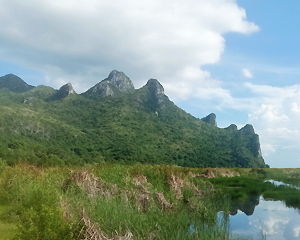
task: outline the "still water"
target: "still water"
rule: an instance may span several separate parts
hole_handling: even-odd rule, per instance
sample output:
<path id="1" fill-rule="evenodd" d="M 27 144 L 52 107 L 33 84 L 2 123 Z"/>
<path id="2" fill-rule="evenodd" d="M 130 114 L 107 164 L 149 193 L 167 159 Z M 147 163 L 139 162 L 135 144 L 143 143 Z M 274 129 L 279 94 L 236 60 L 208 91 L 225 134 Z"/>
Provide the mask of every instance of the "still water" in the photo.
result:
<path id="1" fill-rule="evenodd" d="M 293 240 L 295 239 L 300 240 L 300 211 L 297 209 L 286 207 L 285 203 L 281 201 L 267 201 L 262 196 L 258 197 L 253 197 L 249 196 L 246 202 L 242 205 L 232 207 L 230 213 L 227 217 L 229 221 L 229 229 L 233 237 L 240 237 L 248 239 L 252 239 L 282 240 Z M 219 214 L 219 218 L 225 217 L 222 211 Z"/>

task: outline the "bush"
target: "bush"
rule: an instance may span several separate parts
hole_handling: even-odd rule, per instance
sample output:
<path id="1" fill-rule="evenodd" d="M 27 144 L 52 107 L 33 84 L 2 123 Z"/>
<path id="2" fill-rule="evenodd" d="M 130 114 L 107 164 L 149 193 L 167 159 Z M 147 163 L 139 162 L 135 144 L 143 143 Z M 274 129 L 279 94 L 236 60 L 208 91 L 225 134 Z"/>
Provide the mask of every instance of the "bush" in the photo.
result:
<path id="1" fill-rule="evenodd" d="M 50 240 L 63 239 L 67 240 L 69 239 L 73 239 L 72 228 L 71 229 L 68 223 L 63 220 L 63 215 L 61 211 L 53 206 L 49 206 L 42 204 L 39 209 L 32 207 L 24 211 L 24 212 L 20 217 L 20 222 L 18 227 L 20 232 L 15 236 L 15 239 L 29 240 L 33 239 L 40 240 Z"/>
<path id="2" fill-rule="evenodd" d="M 0 173 L 3 171 L 6 166 L 6 165 L 5 161 L 1 158 L 0 159 Z"/>

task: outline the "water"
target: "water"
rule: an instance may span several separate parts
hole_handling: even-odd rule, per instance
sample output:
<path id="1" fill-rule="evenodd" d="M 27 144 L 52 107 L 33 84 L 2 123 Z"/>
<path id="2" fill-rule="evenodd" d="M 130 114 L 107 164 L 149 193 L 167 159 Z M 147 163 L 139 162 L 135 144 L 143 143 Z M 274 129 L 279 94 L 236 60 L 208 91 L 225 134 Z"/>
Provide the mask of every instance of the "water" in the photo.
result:
<path id="1" fill-rule="evenodd" d="M 247 238 L 255 240 L 257 239 L 278 240 L 289 240 L 300 239 L 300 211 L 297 209 L 286 207 L 285 203 L 281 201 L 268 201 L 261 197 L 249 196 L 247 200 L 240 206 L 232 206 L 229 215 L 225 216 L 223 212 L 219 212 L 219 219 L 226 218 L 229 220 L 229 229 L 233 237 L 238 237 Z M 281 185 L 284 183 L 277 182 L 273 183 L 277 185 Z"/>
<path id="2" fill-rule="evenodd" d="M 292 185 L 293 184 L 288 184 L 278 181 L 272 180 L 268 180 L 265 182 L 269 182 L 272 183 L 277 186 L 283 185 L 286 186 L 300 190 L 300 187 Z"/>

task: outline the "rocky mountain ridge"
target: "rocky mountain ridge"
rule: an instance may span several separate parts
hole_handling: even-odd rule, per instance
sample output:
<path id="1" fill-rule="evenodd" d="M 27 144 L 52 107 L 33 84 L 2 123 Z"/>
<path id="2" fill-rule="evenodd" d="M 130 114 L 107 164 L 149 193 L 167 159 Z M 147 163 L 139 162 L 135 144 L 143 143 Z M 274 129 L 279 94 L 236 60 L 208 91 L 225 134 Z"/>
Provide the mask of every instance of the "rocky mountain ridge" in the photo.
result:
<path id="1" fill-rule="evenodd" d="M 23 135 L 30 140 L 41 137 L 41 132 L 52 141 L 64 132 L 64 137 L 68 138 L 77 147 L 71 145 L 67 148 L 78 157 L 85 158 L 89 151 L 94 151 L 93 155 L 101 156 L 105 159 L 127 159 L 126 161 L 146 161 L 148 155 L 149 162 L 163 161 L 184 166 L 240 166 L 244 167 L 257 166 L 261 167 L 265 166 L 261 153 L 258 135 L 254 131 L 253 126 L 248 124 L 240 130 L 233 124 L 224 129 L 217 128 L 216 115 L 212 113 L 200 120 L 193 117 L 177 107 L 164 93 L 164 89 L 157 79 L 149 79 L 145 86 L 136 90 L 131 80 L 124 73 L 113 70 L 109 76 L 82 94 L 77 94 L 70 83 L 64 85 L 58 90 L 43 86 L 33 87 L 19 80 L 17 76 L 9 76 L 15 82 L 14 86 L 1 84 L 7 76 L 0 77 L 0 88 L 6 88 L 15 93 L 15 104 L 23 111 L 31 110 L 32 114 L 42 112 L 50 116 L 42 121 L 31 117 L 26 120 L 22 120 L 22 125 L 9 126 L 14 132 Z M 53 133 L 58 126 L 50 122 L 50 118 L 52 122 L 62 122 L 61 125 L 66 127 L 52 139 Z M 77 146 L 80 141 L 76 140 L 80 136 L 93 146 Z M 51 125 L 52 130 L 41 125 Z M 139 146 L 135 146 L 140 139 L 143 139 Z M 70 132 L 74 132 L 74 136 L 66 131 L 70 127 Z M 100 138 L 103 146 L 96 142 Z M 84 105 L 86 114 L 83 110 L 80 105 Z M 96 108 L 99 115 L 95 115 Z M 42 109 L 47 106 L 47 111 Z M 26 130 L 22 129 L 26 125 Z M 149 147 L 149 151 L 144 149 Z"/>
<path id="2" fill-rule="evenodd" d="M 134 86 L 131 80 L 122 72 L 116 71 L 118 70 L 113 70 L 106 79 L 103 80 L 90 89 L 84 93 L 83 92 L 84 95 L 93 96 L 98 96 L 102 97 L 111 96 L 121 93 L 126 93 L 131 92 L 135 90 Z"/>

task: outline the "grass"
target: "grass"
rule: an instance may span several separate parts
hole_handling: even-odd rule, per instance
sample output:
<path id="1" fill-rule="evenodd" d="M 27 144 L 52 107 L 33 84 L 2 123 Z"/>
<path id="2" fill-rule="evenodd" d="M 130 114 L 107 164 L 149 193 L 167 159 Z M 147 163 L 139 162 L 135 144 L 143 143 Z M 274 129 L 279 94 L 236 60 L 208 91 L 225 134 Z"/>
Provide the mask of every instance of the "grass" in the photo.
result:
<path id="1" fill-rule="evenodd" d="M 222 225 L 217 224 L 217 213 L 220 211 L 229 212 L 229 200 L 234 201 L 238 204 L 249 200 L 247 196 L 264 194 L 264 197 L 283 200 L 290 204 L 299 208 L 299 197 L 294 190 L 276 186 L 263 181 L 275 175 L 278 181 L 285 178 L 290 179 L 298 175 L 297 171 L 268 170 L 252 169 L 210 169 L 217 177 L 208 180 L 198 177 L 208 170 L 202 169 L 195 169 L 164 165 L 142 165 L 100 164 L 83 167 L 40 167 L 20 163 L 13 167 L 2 167 L 0 174 L 0 239 L 35 239 L 83 239 L 94 234 L 101 234 L 109 239 L 123 238 L 129 234 L 133 234 L 133 239 L 231 239 L 226 223 Z M 239 173 L 240 177 L 220 177 L 229 173 Z M 224 197 L 226 193 L 228 198 Z"/>
<path id="2" fill-rule="evenodd" d="M 227 232 L 216 226 L 218 208 L 213 202 L 226 206 L 224 201 L 219 197 L 217 192 L 210 192 L 214 188 L 210 183 L 202 181 L 195 181 L 186 173 L 187 169 L 181 167 L 161 165 L 156 166 L 139 164 L 135 165 L 101 164 L 81 168 L 77 167 L 72 168 L 64 167 L 38 167 L 27 164 L 19 164 L 13 167 L 5 167 L 0 176 L 0 204 L 9 206 L 11 210 L 6 216 L 6 224 L 11 224 L 16 234 L 16 239 L 80 239 L 92 232 L 102 234 L 111 239 L 124 236 L 129 233 L 136 239 L 195 239 L 195 235 L 189 233 L 188 229 L 191 224 L 199 224 L 199 230 L 202 222 L 208 225 L 198 235 L 198 239 L 213 239 L 217 237 L 225 239 Z M 93 223 L 87 226 L 87 222 Z"/>
<path id="3" fill-rule="evenodd" d="M 6 213 L 10 211 L 12 207 L 8 206 L 0 205 L 0 239 L 3 240 L 8 240 L 13 239 L 13 238 L 17 232 L 17 227 L 15 223 L 11 221 L 6 217 L 5 218 Z"/>

